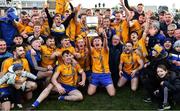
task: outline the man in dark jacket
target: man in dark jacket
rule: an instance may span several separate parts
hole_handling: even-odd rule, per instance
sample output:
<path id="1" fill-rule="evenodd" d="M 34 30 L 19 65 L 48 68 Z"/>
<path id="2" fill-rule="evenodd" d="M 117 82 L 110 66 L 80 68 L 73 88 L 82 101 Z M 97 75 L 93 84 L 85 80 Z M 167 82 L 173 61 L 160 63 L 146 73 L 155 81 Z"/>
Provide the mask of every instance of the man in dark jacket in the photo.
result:
<path id="1" fill-rule="evenodd" d="M 112 76 L 113 82 L 116 87 L 119 77 L 119 70 L 118 66 L 119 67 L 120 56 L 121 52 L 122 54 L 123 46 L 120 42 L 120 38 L 116 35 L 115 34 L 112 38 L 112 42 L 109 48 L 110 48 L 109 61 L 109 65 Z"/>
<path id="2" fill-rule="evenodd" d="M 17 30 L 15 26 L 13 24 L 15 19 L 16 21 L 18 18 L 15 13 L 16 13 L 16 10 L 13 8 L 9 8 L 6 13 L 8 14 L 4 17 L 0 17 L 0 30 L 1 34 L 0 32 L 0 37 L 6 41 L 8 48 L 13 44 L 13 39 L 16 34 L 17 34 Z"/>

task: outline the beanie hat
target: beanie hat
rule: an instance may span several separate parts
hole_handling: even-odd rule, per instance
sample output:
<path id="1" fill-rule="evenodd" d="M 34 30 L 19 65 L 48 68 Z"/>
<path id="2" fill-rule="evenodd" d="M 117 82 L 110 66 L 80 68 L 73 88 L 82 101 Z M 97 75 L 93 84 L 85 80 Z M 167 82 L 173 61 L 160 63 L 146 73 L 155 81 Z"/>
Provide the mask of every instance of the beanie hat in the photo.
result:
<path id="1" fill-rule="evenodd" d="M 180 40 L 178 40 L 174 43 L 173 48 L 177 47 L 180 47 Z"/>
<path id="2" fill-rule="evenodd" d="M 168 38 L 165 38 L 164 41 L 164 43 L 168 41 L 170 41 L 172 44 L 172 39 Z"/>
<path id="3" fill-rule="evenodd" d="M 14 72 L 18 70 L 22 70 L 23 69 L 23 65 L 19 63 L 17 63 L 13 65 L 13 70 Z"/>

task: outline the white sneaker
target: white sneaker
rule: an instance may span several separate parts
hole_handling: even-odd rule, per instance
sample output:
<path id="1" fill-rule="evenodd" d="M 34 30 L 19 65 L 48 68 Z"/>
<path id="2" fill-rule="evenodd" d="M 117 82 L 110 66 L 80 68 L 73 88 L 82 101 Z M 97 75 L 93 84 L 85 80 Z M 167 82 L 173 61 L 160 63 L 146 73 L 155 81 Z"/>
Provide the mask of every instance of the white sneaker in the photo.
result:
<path id="1" fill-rule="evenodd" d="M 21 109 L 23 108 L 22 104 L 17 104 L 17 107 Z"/>

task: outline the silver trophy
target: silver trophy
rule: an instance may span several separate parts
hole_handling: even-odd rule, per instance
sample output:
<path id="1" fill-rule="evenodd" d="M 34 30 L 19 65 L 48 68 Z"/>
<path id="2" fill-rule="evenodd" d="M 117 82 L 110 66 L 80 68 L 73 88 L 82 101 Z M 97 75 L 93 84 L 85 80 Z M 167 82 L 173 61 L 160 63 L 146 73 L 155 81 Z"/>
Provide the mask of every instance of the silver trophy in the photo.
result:
<path id="1" fill-rule="evenodd" d="M 90 37 L 98 36 L 96 29 L 98 26 L 98 17 L 96 16 L 87 16 L 86 18 L 86 22 L 88 29 L 89 27 L 89 32 L 87 36 Z"/>

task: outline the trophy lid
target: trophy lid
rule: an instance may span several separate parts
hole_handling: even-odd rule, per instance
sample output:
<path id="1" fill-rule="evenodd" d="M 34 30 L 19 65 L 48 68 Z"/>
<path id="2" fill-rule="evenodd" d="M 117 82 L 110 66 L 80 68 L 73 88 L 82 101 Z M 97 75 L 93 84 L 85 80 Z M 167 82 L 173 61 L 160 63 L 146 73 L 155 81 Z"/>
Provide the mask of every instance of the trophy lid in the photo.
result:
<path id="1" fill-rule="evenodd" d="M 86 19 L 86 23 L 88 27 L 98 27 L 98 17 L 96 16 L 87 16 Z"/>

